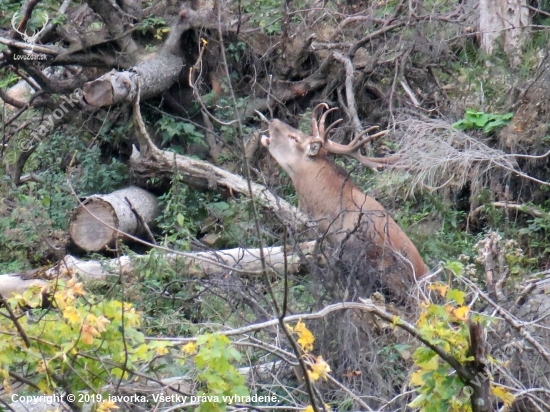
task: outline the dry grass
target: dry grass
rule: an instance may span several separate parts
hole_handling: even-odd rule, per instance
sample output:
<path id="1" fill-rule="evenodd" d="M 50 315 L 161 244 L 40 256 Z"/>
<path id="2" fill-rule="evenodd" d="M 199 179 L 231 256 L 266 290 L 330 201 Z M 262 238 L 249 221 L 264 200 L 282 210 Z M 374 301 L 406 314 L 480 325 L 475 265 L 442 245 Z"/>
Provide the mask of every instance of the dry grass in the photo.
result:
<path id="1" fill-rule="evenodd" d="M 416 118 L 409 115 L 403 115 L 397 119 L 395 127 L 398 132 L 400 149 L 399 151 L 400 159 L 391 166 L 392 169 L 406 169 L 412 177 L 411 192 L 417 185 L 434 190 L 446 186 L 452 185 L 459 188 L 470 182 L 473 191 L 486 186 L 491 175 L 496 169 L 505 176 L 513 172 L 520 173 L 514 155 L 507 154 L 501 150 L 490 147 L 479 139 L 453 128 L 451 124 L 442 120 L 425 118 Z"/>

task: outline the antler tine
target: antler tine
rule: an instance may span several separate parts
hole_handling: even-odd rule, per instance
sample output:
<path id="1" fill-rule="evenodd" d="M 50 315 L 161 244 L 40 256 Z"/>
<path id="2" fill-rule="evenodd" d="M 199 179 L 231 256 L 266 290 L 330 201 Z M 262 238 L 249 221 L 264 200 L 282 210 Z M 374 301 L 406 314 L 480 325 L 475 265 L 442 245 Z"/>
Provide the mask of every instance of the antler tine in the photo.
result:
<path id="1" fill-rule="evenodd" d="M 319 108 L 323 108 L 328 109 L 328 105 L 325 103 L 321 103 L 314 107 L 312 111 L 312 117 L 311 121 L 312 135 L 314 137 L 319 137 L 319 131 L 317 119 L 317 112 Z"/>
<path id="2" fill-rule="evenodd" d="M 18 34 L 23 35 L 18 29 L 18 24 L 16 28 L 16 25 L 19 13 L 17 10 L 12 17 L 11 22 L 12 27 Z"/>
<path id="3" fill-rule="evenodd" d="M 387 134 L 388 130 L 386 130 L 363 139 L 364 133 L 361 133 L 355 137 L 351 143 L 347 145 L 336 143 L 328 139 L 325 142 L 324 146 L 327 151 L 331 153 L 351 156 L 362 164 L 376 171 L 389 164 L 393 163 L 399 159 L 399 156 L 393 156 L 386 158 L 376 158 L 364 156 L 359 152 L 359 148 L 373 139 Z"/>
<path id="4" fill-rule="evenodd" d="M 351 150 L 355 150 L 377 138 L 385 135 L 389 133 L 388 129 L 369 136 L 365 138 L 363 138 L 367 131 L 362 132 L 355 137 L 348 145 L 349 146 Z M 378 127 L 372 127 L 366 130 L 370 131 L 374 129 Z"/>
<path id="5" fill-rule="evenodd" d="M 336 111 L 339 108 L 331 108 L 324 112 L 319 121 L 319 128 L 320 134 L 324 141 L 326 141 L 328 135 L 328 131 L 333 127 L 334 127 L 336 122 L 330 125 L 328 130 L 325 130 L 325 122 L 327 117 L 329 113 Z"/>
<path id="6" fill-rule="evenodd" d="M 386 158 L 376 158 L 364 156 L 357 152 L 355 152 L 349 155 L 358 161 L 365 166 L 369 167 L 374 171 L 378 171 L 384 167 L 391 164 L 395 163 L 401 156 L 396 155 Z"/>
<path id="7" fill-rule="evenodd" d="M 328 128 L 326 128 L 325 135 L 328 139 L 329 132 L 337 125 L 340 124 L 343 120 L 344 119 L 339 119 L 337 120 L 328 126 Z"/>

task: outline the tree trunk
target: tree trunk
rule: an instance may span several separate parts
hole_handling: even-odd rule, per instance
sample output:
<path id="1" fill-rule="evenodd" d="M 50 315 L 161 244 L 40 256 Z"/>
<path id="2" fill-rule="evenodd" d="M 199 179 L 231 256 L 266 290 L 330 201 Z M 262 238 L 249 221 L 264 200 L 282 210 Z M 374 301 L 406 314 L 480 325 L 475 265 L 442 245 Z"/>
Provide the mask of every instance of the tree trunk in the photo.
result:
<path id="1" fill-rule="evenodd" d="M 91 82 L 84 84 L 83 89 L 84 100 L 89 104 L 96 107 L 108 106 L 123 102 L 131 102 L 135 97 L 138 90 L 138 79 L 140 79 L 140 98 L 145 100 L 166 90 L 176 81 L 183 66 L 183 61 L 181 57 L 167 53 L 157 53 L 157 55 L 146 60 L 130 70 L 121 72 L 112 71 Z"/>
<path id="2" fill-rule="evenodd" d="M 503 40 L 504 50 L 510 57 L 513 64 L 519 63 L 519 53 L 524 41 L 524 34 L 529 25 L 529 12 L 527 0 L 480 0 L 479 5 L 481 44 L 481 48 L 488 54 L 492 54 L 498 38 L 503 34 Z"/>
<path id="3" fill-rule="evenodd" d="M 145 233 L 147 229 L 143 222 L 147 225 L 152 224 L 158 213 L 158 202 L 155 196 L 140 188 L 132 186 L 106 195 L 94 195 L 87 198 L 73 213 L 70 220 L 69 229 L 70 236 L 76 245 L 87 251 L 99 251 L 110 246 L 114 246 L 117 237 L 123 239 L 123 235 L 121 232 L 133 235 L 139 235 Z"/>
<path id="4" fill-rule="evenodd" d="M 7 298 L 11 297 L 13 292 L 22 293 L 31 286 L 45 287 L 49 284 L 47 280 L 55 279 L 59 275 L 70 275 L 75 274 L 87 281 L 104 279 L 110 276 L 116 276 L 134 273 L 136 262 L 149 258 L 149 256 L 123 256 L 110 260 L 92 261 L 86 261 L 67 255 L 54 266 L 48 269 L 42 268 L 24 272 L 0 275 L 0 293 Z M 188 252 L 184 255 L 171 253 L 162 256 L 178 269 L 184 270 L 187 276 L 197 278 L 227 273 L 229 267 L 242 272 L 249 273 L 261 271 L 261 265 L 259 249 L 234 248 L 226 250 L 198 252 Z M 304 256 L 308 259 L 318 259 L 314 254 L 316 241 L 311 241 L 297 245 L 297 249 L 287 247 L 285 251 L 284 247 L 269 247 L 263 249 L 267 268 L 283 274 L 286 262 L 288 273 L 295 273 L 299 271 Z M 295 253 L 298 248 L 299 253 Z"/>

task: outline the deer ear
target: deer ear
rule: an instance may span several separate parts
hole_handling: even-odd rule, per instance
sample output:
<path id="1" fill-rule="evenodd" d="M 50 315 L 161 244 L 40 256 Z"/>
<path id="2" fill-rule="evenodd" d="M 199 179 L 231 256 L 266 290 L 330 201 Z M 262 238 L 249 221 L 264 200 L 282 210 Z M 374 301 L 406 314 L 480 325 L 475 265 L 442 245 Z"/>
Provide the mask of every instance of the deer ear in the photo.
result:
<path id="1" fill-rule="evenodd" d="M 321 147 L 322 147 L 322 143 L 320 142 L 313 142 L 311 143 L 310 143 L 307 151 L 307 155 L 312 157 L 318 155 L 319 152 Z"/>

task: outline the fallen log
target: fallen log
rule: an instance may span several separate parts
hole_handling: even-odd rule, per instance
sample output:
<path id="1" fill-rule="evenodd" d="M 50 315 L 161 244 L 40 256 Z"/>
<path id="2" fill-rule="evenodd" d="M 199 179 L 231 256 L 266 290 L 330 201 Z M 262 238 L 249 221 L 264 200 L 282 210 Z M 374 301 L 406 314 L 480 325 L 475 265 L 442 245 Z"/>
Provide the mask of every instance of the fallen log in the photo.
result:
<path id="1" fill-rule="evenodd" d="M 207 162 L 171 152 L 162 151 L 151 146 L 149 156 L 143 156 L 135 149 L 130 159 L 131 174 L 137 182 L 143 182 L 152 177 L 170 180 L 173 176 L 176 168 L 179 173 L 183 182 L 195 188 L 207 188 L 214 190 L 226 191 L 230 194 L 241 194 L 247 196 L 251 195 L 259 200 L 259 204 L 271 210 L 290 226 L 299 231 L 308 226 L 308 220 L 306 216 L 287 202 L 277 196 L 264 186 L 256 183 L 251 183 L 252 193 L 250 193 L 246 179 Z"/>
<path id="2" fill-rule="evenodd" d="M 158 202 L 155 196 L 140 188 L 132 186 L 106 195 L 94 195 L 89 197 L 76 208 L 71 217 L 69 225 L 69 232 L 72 240 L 80 248 L 87 251 L 99 251 L 115 245 L 117 239 L 124 239 L 123 232 L 132 235 L 140 235 L 148 232 L 148 228 L 154 221 L 158 214 Z"/>
<path id="3" fill-rule="evenodd" d="M 60 278 L 68 278 L 76 274 L 85 281 L 96 280 L 104 280 L 111 276 L 119 276 L 123 274 L 132 274 L 136 268 L 136 263 L 150 258 L 150 255 L 123 256 L 114 259 L 100 260 L 82 260 L 68 254 L 51 268 L 32 271 L 36 278 L 28 279 L 29 271 L 0 275 L 0 293 L 5 297 L 11 297 L 13 292 L 22 293 L 31 286 L 47 287 L 50 281 Z M 235 248 L 216 251 L 167 253 L 163 257 L 171 264 L 175 265 L 189 277 L 205 277 L 223 274 L 232 271 L 248 274 L 260 274 L 261 270 L 260 249 Z M 302 258 L 314 258 L 315 240 L 297 245 L 299 252 L 289 247 L 268 247 L 263 249 L 267 268 L 278 273 L 283 273 L 286 259 L 288 273 L 296 273 L 303 263 Z"/>
<path id="4" fill-rule="evenodd" d="M 189 9 L 183 9 L 179 13 L 174 23 L 170 28 L 170 34 L 160 50 L 153 55 L 145 57 L 137 64 L 125 71 L 119 71 L 113 70 L 94 80 L 84 84 L 82 88 L 85 102 L 94 107 L 103 107 L 125 102 L 131 102 L 138 96 L 144 100 L 159 94 L 165 91 L 178 80 L 181 71 L 185 63 L 180 48 L 180 38 L 184 32 L 195 27 L 202 27 L 202 23 L 212 21 L 213 15 L 209 10 L 196 11 Z"/>

